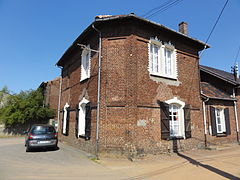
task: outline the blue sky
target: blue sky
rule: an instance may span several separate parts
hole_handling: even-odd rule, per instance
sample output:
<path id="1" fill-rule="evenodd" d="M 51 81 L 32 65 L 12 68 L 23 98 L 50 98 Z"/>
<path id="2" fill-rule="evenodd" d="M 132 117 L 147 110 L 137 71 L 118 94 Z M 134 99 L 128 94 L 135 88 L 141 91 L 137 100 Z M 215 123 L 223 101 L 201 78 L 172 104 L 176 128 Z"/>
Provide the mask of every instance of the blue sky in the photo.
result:
<path id="1" fill-rule="evenodd" d="M 146 1 L 132 0 L 123 0 L 119 1 L 101 0 L 82 1 L 78 0 L 0 0 L 0 90 L 5 84 L 13 92 L 17 93 L 21 90 L 35 89 L 44 81 L 50 80 L 60 75 L 60 69 L 55 66 L 55 64 L 75 39 L 89 24 L 93 22 L 96 15 L 109 14 L 113 15 L 134 13 L 139 16 L 141 16 L 151 9 L 159 6 L 168 0 L 150 0 Z M 205 51 L 200 61 L 201 65 L 207 65 L 227 71 L 234 65 L 237 52 L 240 45 L 240 25 L 239 21 L 240 17 L 240 0 L 230 0 L 218 24 L 209 41 L 211 48 Z M 167 10 L 150 18 L 153 21 L 164 25 L 174 30 L 178 30 L 178 24 L 183 21 L 189 22 L 189 35 L 194 38 L 205 41 L 221 10 L 226 0 L 182 0 L 180 3 Z M 237 60 L 240 61 L 240 55 Z"/>

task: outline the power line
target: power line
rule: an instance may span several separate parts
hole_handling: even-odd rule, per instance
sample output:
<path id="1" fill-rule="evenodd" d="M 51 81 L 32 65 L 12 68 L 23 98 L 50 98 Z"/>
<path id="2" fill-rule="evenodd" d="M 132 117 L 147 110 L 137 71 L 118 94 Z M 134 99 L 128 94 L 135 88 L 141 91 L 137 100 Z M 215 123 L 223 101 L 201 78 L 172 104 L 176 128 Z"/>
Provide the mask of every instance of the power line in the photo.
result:
<path id="1" fill-rule="evenodd" d="M 148 11 L 148 12 L 143 15 L 142 16 L 142 17 L 146 17 L 153 12 L 165 6 L 169 3 L 172 3 L 170 2 L 175 0 L 168 0 L 168 1 L 161 5 Z"/>
<path id="2" fill-rule="evenodd" d="M 184 0 L 170 0 L 166 2 L 165 3 L 158 7 L 154 8 L 143 15 L 144 18 L 148 18 L 152 17 L 157 14 L 159 14 L 178 4 L 182 1 Z"/>
<path id="3" fill-rule="evenodd" d="M 240 51 L 240 46 L 239 46 L 236 56 L 234 64 L 236 64 Z"/>
<path id="4" fill-rule="evenodd" d="M 205 43 L 205 46 L 202 52 L 201 53 L 200 57 L 203 55 L 204 51 L 206 48 L 206 46 L 213 32 L 221 17 L 225 8 L 227 5 L 229 1 L 230 0 L 226 0 L 226 1 L 217 19 L 212 29 L 211 30 L 209 35 Z"/>

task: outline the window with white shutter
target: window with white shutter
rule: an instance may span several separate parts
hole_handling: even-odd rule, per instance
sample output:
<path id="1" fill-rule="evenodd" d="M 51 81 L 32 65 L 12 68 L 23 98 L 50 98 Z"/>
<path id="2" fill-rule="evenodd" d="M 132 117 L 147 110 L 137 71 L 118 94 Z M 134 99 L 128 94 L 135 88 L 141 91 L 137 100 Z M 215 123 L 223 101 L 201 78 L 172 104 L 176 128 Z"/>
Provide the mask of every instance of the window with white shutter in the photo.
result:
<path id="1" fill-rule="evenodd" d="M 88 100 L 85 98 L 84 98 L 79 102 L 78 107 L 78 118 L 77 127 L 78 125 L 76 132 L 77 130 L 77 137 L 84 137 L 86 139 L 90 139 L 91 131 L 91 106 L 89 100 Z"/>
<path id="2" fill-rule="evenodd" d="M 81 76 L 80 81 L 82 81 L 86 79 L 90 78 L 90 70 L 91 60 L 91 56 L 90 45 L 89 45 L 84 49 L 83 49 L 81 57 Z"/>
<path id="3" fill-rule="evenodd" d="M 68 127 L 69 119 L 69 115 L 70 111 L 69 113 L 69 107 L 70 107 L 68 103 L 66 103 L 63 110 L 63 114 L 62 129 L 62 133 L 65 135 L 69 134 L 68 133 Z"/>

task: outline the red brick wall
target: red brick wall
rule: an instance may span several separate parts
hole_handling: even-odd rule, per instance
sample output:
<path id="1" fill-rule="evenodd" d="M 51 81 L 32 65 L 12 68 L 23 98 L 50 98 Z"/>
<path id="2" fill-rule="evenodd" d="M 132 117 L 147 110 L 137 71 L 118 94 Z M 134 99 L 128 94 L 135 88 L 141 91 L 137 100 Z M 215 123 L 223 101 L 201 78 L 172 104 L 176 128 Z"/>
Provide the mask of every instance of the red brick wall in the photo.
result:
<path id="1" fill-rule="evenodd" d="M 191 43 L 172 34 L 158 30 L 150 26 L 144 26 L 138 23 L 126 22 L 122 25 L 114 21 L 111 23 L 103 24 L 101 30 L 103 32 L 102 49 L 102 67 L 101 90 L 100 129 L 100 150 L 102 153 L 112 151 L 117 151 L 121 153 L 132 153 L 135 155 L 142 153 L 160 153 L 169 151 L 172 147 L 172 142 L 161 140 L 160 117 L 160 109 L 156 100 L 165 101 L 176 97 L 187 104 L 191 104 L 192 108 L 191 114 L 192 124 L 192 138 L 178 142 L 182 149 L 189 149 L 200 146 L 204 143 L 203 122 L 202 117 L 199 84 L 200 80 L 199 75 L 197 51 Z M 74 52 L 65 62 L 62 74 L 63 76 L 61 109 L 67 101 L 73 109 L 79 101 L 84 96 L 92 102 L 96 107 L 97 95 L 97 54 L 93 54 L 91 65 L 91 79 L 79 83 L 80 77 L 80 58 L 81 50 L 76 48 Z M 177 50 L 178 81 L 168 80 L 164 78 L 153 78 L 149 76 L 148 68 L 148 50 L 147 43 L 150 38 L 156 36 L 164 42 L 171 41 Z M 89 152 L 94 152 L 95 148 L 96 120 L 96 108 L 92 109 L 92 137 L 90 141 L 86 141 L 83 139 L 76 139 L 75 134 L 75 112 L 71 111 L 70 126 L 70 131 L 68 136 L 60 135 L 60 139 Z M 85 44 L 89 44 L 96 49 L 98 41 L 96 34 L 88 37 L 89 41 L 84 41 Z M 143 120 L 147 123 L 144 127 L 136 125 Z"/>
<path id="2" fill-rule="evenodd" d="M 233 101 L 212 100 L 211 100 L 206 103 L 206 111 L 207 119 L 206 117 L 207 123 L 207 144 L 210 145 L 214 145 L 226 143 L 235 143 L 237 142 L 236 125 L 234 108 Z M 230 126 L 231 134 L 227 136 L 220 136 L 222 137 L 212 136 L 209 132 L 209 126 L 211 126 L 210 107 L 210 106 L 224 108 L 229 108 L 229 114 Z"/>
<path id="3" fill-rule="evenodd" d="M 55 119 L 57 119 L 58 106 L 59 98 L 60 79 L 60 77 L 58 77 L 54 79 L 45 83 L 46 85 L 44 87 L 44 103 L 45 105 L 49 105 L 50 107 L 51 108 L 55 110 Z"/>

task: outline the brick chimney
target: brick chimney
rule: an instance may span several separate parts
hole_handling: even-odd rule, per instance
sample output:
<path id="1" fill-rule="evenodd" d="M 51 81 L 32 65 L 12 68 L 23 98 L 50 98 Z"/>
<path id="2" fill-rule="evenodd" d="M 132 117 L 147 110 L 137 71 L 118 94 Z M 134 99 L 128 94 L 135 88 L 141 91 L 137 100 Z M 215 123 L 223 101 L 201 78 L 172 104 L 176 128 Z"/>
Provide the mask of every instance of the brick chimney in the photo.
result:
<path id="1" fill-rule="evenodd" d="M 187 22 L 181 22 L 179 25 L 179 32 L 181 32 L 183 34 L 188 35 L 188 26 Z"/>

